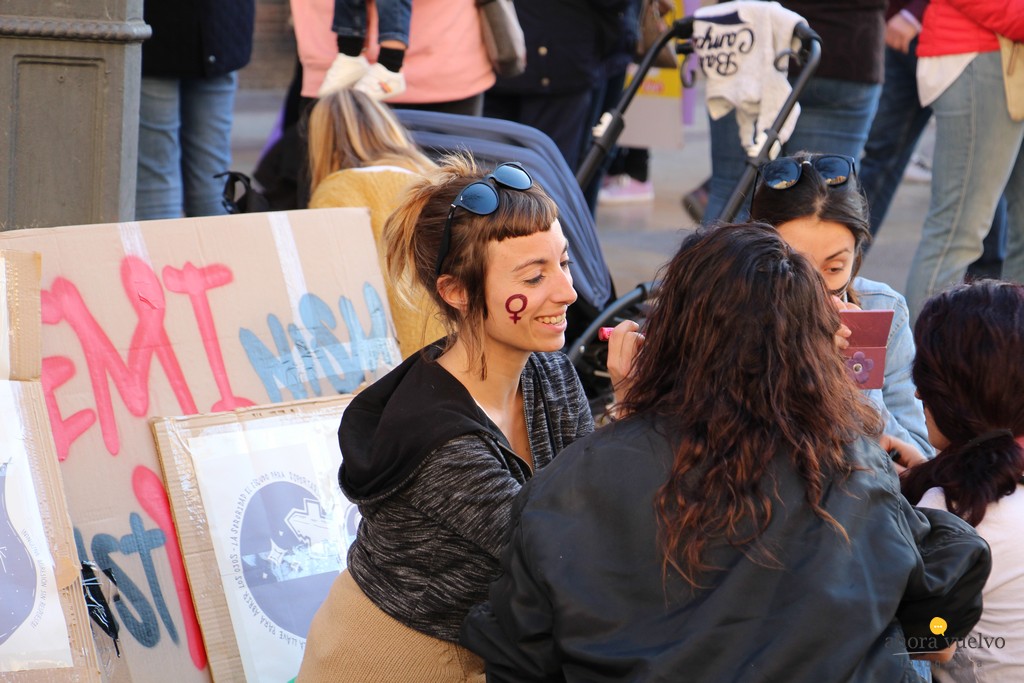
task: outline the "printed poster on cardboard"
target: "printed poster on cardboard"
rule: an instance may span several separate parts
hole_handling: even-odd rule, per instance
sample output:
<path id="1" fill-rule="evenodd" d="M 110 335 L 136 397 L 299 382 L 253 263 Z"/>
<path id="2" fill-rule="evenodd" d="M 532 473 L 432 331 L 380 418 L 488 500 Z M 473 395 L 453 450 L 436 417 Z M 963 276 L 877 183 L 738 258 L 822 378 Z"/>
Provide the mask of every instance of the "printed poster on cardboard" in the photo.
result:
<path id="1" fill-rule="evenodd" d="M 344 569 L 349 545 L 354 541 L 359 518 L 357 508 L 342 495 L 336 481 L 341 459 L 337 438 L 338 416 L 318 415 L 299 422 L 220 433 L 208 433 L 190 439 L 188 444 L 213 542 L 216 559 L 247 681 L 286 682 L 297 674 L 311 620 L 338 574 Z"/>

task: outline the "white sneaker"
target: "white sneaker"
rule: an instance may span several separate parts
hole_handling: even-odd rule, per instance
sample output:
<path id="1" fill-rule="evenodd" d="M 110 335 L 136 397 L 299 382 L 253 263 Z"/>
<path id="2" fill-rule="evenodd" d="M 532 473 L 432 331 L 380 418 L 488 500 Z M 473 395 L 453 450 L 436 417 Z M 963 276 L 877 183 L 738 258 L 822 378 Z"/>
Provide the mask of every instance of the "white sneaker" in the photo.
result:
<path id="1" fill-rule="evenodd" d="M 399 95 L 406 90 L 406 82 L 403 74 L 390 71 L 378 63 L 374 63 L 352 88 L 361 91 L 378 101 L 383 101 Z"/>
<path id="2" fill-rule="evenodd" d="M 318 92 L 320 98 L 354 85 L 366 74 L 370 67 L 369 62 L 361 55 L 354 57 L 342 54 L 338 54 L 326 73 L 323 81 Z"/>
<path id="3" fill-rule="evenodd" d="M 642 182 L 632 178 L 627 174 L 607 176 L 604 180 L 598 194 L 598 204 L 618 204 L 636 202 L 648 202 L 653 201 L 654 197 L 653 185 L 650 181 Z"/>

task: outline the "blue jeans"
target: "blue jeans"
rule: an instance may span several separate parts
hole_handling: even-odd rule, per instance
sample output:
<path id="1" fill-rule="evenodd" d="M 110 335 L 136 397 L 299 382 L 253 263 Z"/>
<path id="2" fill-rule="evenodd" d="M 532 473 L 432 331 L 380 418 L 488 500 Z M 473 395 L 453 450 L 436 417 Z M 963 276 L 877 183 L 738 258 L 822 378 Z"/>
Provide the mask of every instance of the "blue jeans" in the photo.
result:
<path id="1" fill-rule="evenodd" d="M 908 54 L 887 47 L 885 51 L 885 81 L 877 109 L 864 149 L 864 154 L 860 161 L 859 180 L 869 202 L 871 233 L 875 234 L 884 220 L 907 165 L 922 133 L 932 115 L 931 107 L 922 108 L 919 102 L 916 78 L 916 37 Z"/>
<path id="2" fill-rule="evenodd" d="M 860 161 L 859 180 L 869 203 L 871 233 L 875 236 L 883 223 L 907 165 L 932 112 L 931 107 L 920 107 L 916 79 L 917 59 L 915 55 L 917 39 L 911 42 L 909 55 L 887 47 L 885 57 L 885 81 L 875 117 Z M 1006 201 L 1001 199 L 990 230 L 983 243 L 983 255 L 969 267 L 968 273 L 977 277 L 999 277 L 1006 252 Z"/>
<path id="3" fill-rule="evenodd" d="M 875 112 L 882 85 L 861 83 L 825 78 L 811 78 L 799 99 L 801 112 L 790 140 L 784 146 L 784 153 L 789 154 L 800 151 L 846 154 L 856 159 L 860 157 Z M 717 219 L 745 170 L 747 158 L 741 145 L 734 111 L 720 119 L 709 123 L 712 161 L 712 175 L 709 188 L 709 199 L 703 222 L 710 223 Z M 734 220 L 744 220 L 748 214 L 749 193 L 748 198 Z"/>
<path id="4" fill-rule="evenodd" d="M 1003 278 L 1024 283 L 1024 122 L 1013 121 L 1008 115 L 999 51 L 979 54 L 956 80 L 932 105 L 937 124 L 930 204 L 908 278 L 906 292 L 911 314 L 914 320 L 929 296 L 963 279 L 967 267 L 981 255 L 983 240 L 988 233 L 1002 192 L 1007 202 L 1007 242 Z"/>
<path id="5" fill-rule="evenodd" d="M 182 79 L 143 77 L 141 84 L 139 136 L 135 215 L 137 220 L 218 215 L 227 213 L 222 200 L 224 181 L 213 176 L 228 170 L 231 162 L 231 130 L 237 74 L 233 73 L 218 77 Z"/>
<path id="6" fill-rule="evenodd" d="M 412 0 L 376 0 L 375 4 L 378 16 L 378 41 L 397 40 L 408 47 Z M 334 0 L 334 13 L 332 30 L 340 36 L 358 37 L 365 38 L 367 33 L 367 0 Z"/>
<path id="7" fill-rule="evenodd" d="M 625 82 L 626 70 L 613 74 L 609 74 L 606 79 L 600 79 L 591 91 L 591 98 L 590 127 L 579 156 L 580 166 L 586 157 L 593 143 L 593 138 L 589 131 L 598 124 L 603 113 L 610 111 L 621 99 Z M 592 216 L 596 213 L 598 194 L 602 183 L 619 150 L 618 145 L 613 145 L 611 149 L 607 152 L 598 170 L 587 187 L 583 188 L 586 202 Z"/>

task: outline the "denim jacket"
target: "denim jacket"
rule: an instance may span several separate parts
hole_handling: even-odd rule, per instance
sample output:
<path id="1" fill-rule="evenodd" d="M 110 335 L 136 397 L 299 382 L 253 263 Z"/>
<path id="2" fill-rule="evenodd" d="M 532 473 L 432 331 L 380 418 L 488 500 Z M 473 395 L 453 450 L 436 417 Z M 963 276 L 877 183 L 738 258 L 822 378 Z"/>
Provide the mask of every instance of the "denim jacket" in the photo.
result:
<path id="1" fill-rule="evenodd" d="M 884 283 L 858 277 L 852 282 L 863 310 L 894 310 L 894 315 L 887 346 L 883 388 L 864 391 L 881 412 L 885 423 L 885 432 L 893 436 L 916 445 L 926 457 L 931 458 L 934 454 L 928 438 L 922 403 L 917 399 L 911 374 L 915 351 L 915 347 L 909 320 L 909 311 L 904 297 Z"/>

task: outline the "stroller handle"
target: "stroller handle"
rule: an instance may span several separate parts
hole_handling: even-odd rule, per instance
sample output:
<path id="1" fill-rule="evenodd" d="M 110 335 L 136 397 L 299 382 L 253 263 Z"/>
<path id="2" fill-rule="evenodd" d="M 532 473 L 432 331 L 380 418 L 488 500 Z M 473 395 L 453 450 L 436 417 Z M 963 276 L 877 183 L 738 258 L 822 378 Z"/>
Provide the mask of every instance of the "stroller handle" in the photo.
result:
<path id="1" fill-rule="evenodd" d="M 643 57 L 632 80 L 625 89 L 621 98 L 607 114 L 610 118 L 602 133 L 594 138 L 586 156 L 576 172 L 577 183 L 585 190 L 596 175 L 603 161 L 609 154 L 624 130 L 623 114 L 640 88 L 645 77 L 661 50 L 672 40 L 684 40 L 692 38 L 694 17 L 688 16 L 677 20 L 663 33 Z M 693 50 L 684 48 L 683 52 L 689 53 Z"/>
<path id="2" fill-rule="evenodd" d="M 794 27 L 794 34 L 801 42 L 801 50 L 793 57 L 802 66 L 787 98 L 784 102 L 771 126 L 765 130 L 766 138 L 757 156 L 747 157 L 743 174 L 734 189 L 719 217 L 719 222 L 731 222 L 752 193 L 752 186 L 759 167 L 770 159 L 771 150 L 778 140 L 779 132 L 811 77 L 817 69 L 821 56 L 821 37 L 805 23 L 801 22 Z"/>

